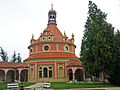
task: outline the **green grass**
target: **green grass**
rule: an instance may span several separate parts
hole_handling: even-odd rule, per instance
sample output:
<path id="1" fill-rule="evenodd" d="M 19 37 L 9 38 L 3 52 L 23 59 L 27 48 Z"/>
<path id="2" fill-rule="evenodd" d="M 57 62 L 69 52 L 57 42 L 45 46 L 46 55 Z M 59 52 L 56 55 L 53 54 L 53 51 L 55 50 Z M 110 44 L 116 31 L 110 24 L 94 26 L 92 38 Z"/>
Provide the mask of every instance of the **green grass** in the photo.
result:
<path id="1" fill-rule="evenodd" d="M 36 83 L 31 83 L 25 82 L 27 83 L 23 83 L 24 88 L 25 87 L 35 84 Z"/>
<path id="2" fill-rule="evenodd" d="M 5 89 L 7 89 L 7 84 L 9 83 L 0 83 L 0 90 Z M 29 86 L 34 84 L 36 83 L 32 83 L 27 82 L 23 83 L 23 85 L 24 87 Z M 19 87 L 20 89 L 21 85 L 19 82 Z"/>
<path id="3" fill-rule="evenodd" d="M 113 85 L 109 84 L 95 83 L 72 83 L 58 82 L 52 82 L 51 84 L 51 88 L 54 89 L 64 89 L 77 88 L 91 88 L 104 87 L 110 87 Z M 7 84 L 9 83 L 0 83 L 0 90 L 5 89 L 7 88 Z M 30 83 L 26 82 L 28 83 L 23 83 L 24 87 L 29 86 L 34 84 L 36 83 Z M 104 89 L 89 89 L 92 90 L 106 90 Z M 79 89 L 82 90 L 89 90 L 87 89 Z M 20 86 L 21 86 L 20 82 L 19 85 Z"/>
<path id="4" fill-rule="evenodd" d="M 7 83 L 0 83 L 0 90 L 7 88 Z"/>
<path id="5" fill-rule="evenodd" d="M 113 85 L 109 84 L 95 83 L 72 83 L 58 82 L 52 82 L 51 84 L 51 88 L 56 89 L 64 89 L 77 88 L 92 88 L 105 87 L 111 87 Z"/>
<path id="6" fill-rule="evenodd" d="M 82 90 L 106 90 L 104 89 L 79 89 Z"/>
<path id="7" fill-rule="evenodd" d="M 104 89 L 78 89 L 81 90 L 106 90 Z"/>

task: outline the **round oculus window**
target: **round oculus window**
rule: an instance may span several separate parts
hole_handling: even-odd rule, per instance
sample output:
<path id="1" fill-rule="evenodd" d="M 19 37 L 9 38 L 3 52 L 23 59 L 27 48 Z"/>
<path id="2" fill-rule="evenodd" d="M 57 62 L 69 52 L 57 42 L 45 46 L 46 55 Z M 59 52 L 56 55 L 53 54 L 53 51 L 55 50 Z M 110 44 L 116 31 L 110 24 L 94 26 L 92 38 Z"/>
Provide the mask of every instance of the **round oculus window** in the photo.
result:
<path id="1" fill-rule="evenodd" d="M 50 40 L 51 38 L 52 37 L 47 38 Z"/>
<path id="2" fill-rule="evenodd" d="M 44 46 L 44 50 L 47 51 L 49 50 L 49 46 Z"/>
<path id="3" fill-rule="evenodd" d="M 45 40 L 44 36 L 43 39 L 44 40 Z"/>
<path id="4" fill-rule="evenodd" d="M 66 45 L 64 48 L 65 51 L 68 51 L 68 47 Z"/>

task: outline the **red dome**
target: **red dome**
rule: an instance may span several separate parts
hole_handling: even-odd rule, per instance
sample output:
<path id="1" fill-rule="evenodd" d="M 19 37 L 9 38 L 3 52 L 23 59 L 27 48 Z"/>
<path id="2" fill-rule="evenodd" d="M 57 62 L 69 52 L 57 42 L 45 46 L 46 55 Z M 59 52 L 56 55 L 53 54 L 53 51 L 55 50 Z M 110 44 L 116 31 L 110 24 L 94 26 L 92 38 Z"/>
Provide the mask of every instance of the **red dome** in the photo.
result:
<path id="1" fill-rule="evenodd" d="M 71 41 L 71 39 L 65 41 L 64 39 L 63 41 L 63 37 L 64 37 L 60 31 L 57 27 L 58 26 L 54 25 L 50 24 L 50 26 L 49 24 L 45 30 L 44 30 L 42 34 L 38 39 L 34 41 L 35 42 L 31 44 L 35 44 L 41 43 L 52 42 L 61 42 L 66 43 L 73 44 Z M 41 40 L 39 39 L 45 37 L 43 36 L 47 37 L 45 36 L 53 36 L 53 40 Z"/>

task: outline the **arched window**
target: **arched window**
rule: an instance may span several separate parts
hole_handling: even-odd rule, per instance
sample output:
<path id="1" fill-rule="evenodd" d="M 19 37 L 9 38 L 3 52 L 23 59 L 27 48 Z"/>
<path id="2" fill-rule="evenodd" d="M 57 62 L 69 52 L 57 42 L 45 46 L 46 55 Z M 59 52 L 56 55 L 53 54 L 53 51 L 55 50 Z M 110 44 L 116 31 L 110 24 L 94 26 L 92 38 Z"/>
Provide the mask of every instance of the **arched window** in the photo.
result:
<path id="1" fill-rule="evenodd" d="M 33 48 L 31 48 L 30 51 L 31 54 L 33 52 Z"/>
<path id="2" fill-rule="evenodd" d="M 45 79 L 48 75 L 47 71 L 48 73 L 48 69 L 46 68 L 43 69 L 43 75 Z"/>
<path id="3" fill-rule="evenodd" d="M 39 78 L 42 78 L 42 67 L 39 67 Z"/>
<path id="4" fill-rule="evenodd" d="M 52 67 L 49 67 L 49 77 L 52 77 Z"/>
<path id="5" fill-rule="evenodd" d="M 52 16 L 49 17 L 52 18 Z"/>
<path id="6" fill-rule="evenodd" d="M 55 18 L 54 15 L 53 18 Z"/>
<path id="7" fill-rule="evenodd" d="M 69 51 L 69 47 L 66 45 L 65 44 L 64 49 L 67 53 Z"/>
<path id="8" fill-rule="evenodd" d="M 48 40 L 51 40 L 51 37 L 49 35 Z"/>

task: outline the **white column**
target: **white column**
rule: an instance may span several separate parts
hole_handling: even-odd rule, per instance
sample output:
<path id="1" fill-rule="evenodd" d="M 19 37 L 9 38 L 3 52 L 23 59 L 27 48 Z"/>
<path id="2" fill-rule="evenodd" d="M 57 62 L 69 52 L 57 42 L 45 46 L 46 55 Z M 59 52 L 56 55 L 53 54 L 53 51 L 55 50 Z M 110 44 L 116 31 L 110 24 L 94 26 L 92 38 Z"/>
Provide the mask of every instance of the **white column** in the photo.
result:
<path id="1" fill-rule="evenodd" d="M 21 71 L 23 70 L 18 70 L 19 72 L 19 82 L 21 78 Z"/>
<path id="2" fill-rule="evenodd" d="M 67 77 L 67 66 L 65 61 L 65 77 Z"/>
<path id="3" fill-rule="evenodd" d="M 7 74 L 5 74 L 4 82 L 5 81 L 6 83 Z"/>
<path id="4" fill-rule="evenodd" d="M 75 73 L 73 73 L 73 80 L 75 80 Z"/>
<path id="5" fill-rule="evenodd" d="M 83 70 L 83 81 L 85 81 L 85 72 Z"/>
<path id="6" fill-rule="evenodd" d="M 55 78 L 57 77 L 57 73 L 56 70 L 57 72 L 56 67 L 56 60 L 55 62 Z"/>
<path id="7" fill-rule="evenodd" d="M 35 62 L 35 78 L 37 78 L 37 62 Z"/>
<path id="8" fill-rule="evenodd" d="M 19 80 L 20 82 L 20 78 L 21 74 L 19 74 Z"/>
<path id="9" fill-rule="evenodd" d="M 5 70 L 5 83 L 7 80 L 7 72 L 9 71 Z"/>

